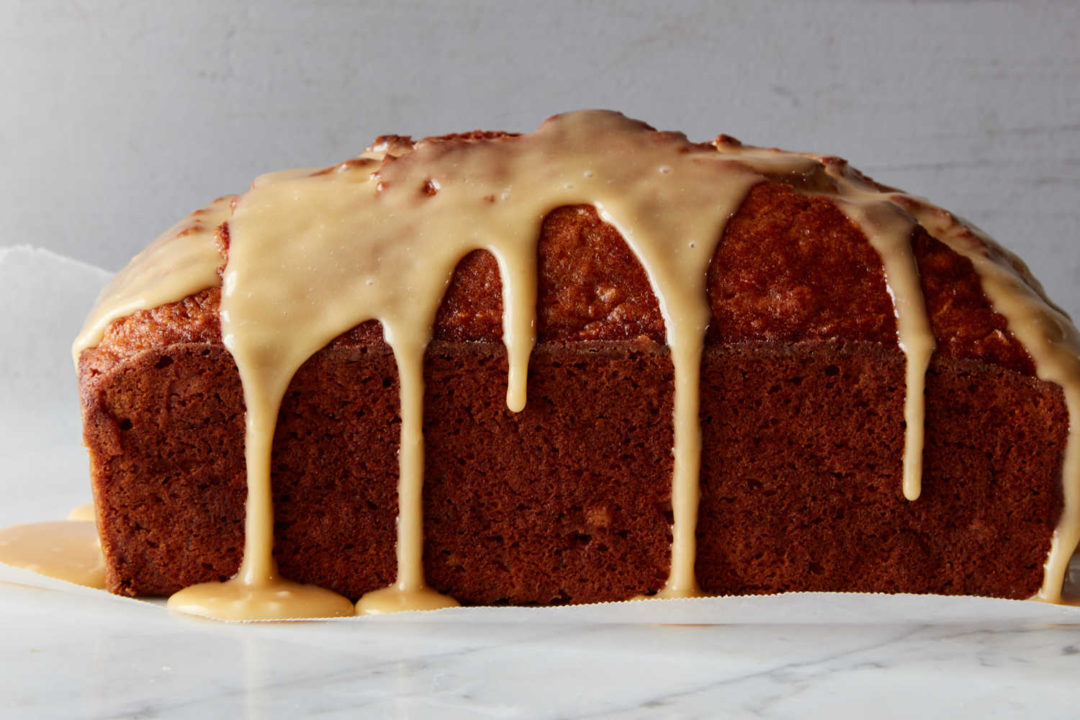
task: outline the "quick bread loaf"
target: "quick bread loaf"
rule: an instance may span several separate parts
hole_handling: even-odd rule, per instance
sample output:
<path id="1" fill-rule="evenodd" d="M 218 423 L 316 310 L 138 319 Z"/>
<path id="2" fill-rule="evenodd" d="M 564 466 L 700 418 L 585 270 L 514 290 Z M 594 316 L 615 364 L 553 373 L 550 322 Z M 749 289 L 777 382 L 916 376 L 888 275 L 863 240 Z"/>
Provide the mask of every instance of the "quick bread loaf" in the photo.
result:
<path id="1" fill-rule="evenodd" d="M 1056 601 L 1080 528 L 1077 333 L 1016 258 L 947 212 L 868 179 L 837 158 L 746 147 L 727 137 L 702 145 L 610 112 L 556 115 L 533 134 L 474 133 L 413 141 L 390 135 L 338 167 L 263 175 L 243 195 L 223 197 L 167 232 L 118 276 L 99 301 L 75 347 L 107 586 L 118 594 L 169 595 L 174 608 L 220 617 L 289 617 L 374 612 L 471 604 L 536 604 L 810 590 L 971 594 Z"/>

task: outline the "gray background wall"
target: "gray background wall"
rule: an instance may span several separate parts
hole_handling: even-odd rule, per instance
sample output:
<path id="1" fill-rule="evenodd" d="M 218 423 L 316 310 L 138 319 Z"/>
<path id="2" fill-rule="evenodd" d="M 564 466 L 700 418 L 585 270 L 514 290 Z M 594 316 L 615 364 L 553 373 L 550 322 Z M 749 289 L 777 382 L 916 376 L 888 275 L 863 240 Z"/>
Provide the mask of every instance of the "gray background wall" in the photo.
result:
<path id="1" fill-rule="evenodd" d="M 216 195 L 243 189 L 254 175 L 268 170 L 333 162 L 360 151 L 377 133 L 396 132 L 418 135 L 476 128 L 530 130 L 553 112 L 583 107 L 610 107 L 701 140 L 725 131 L 748 142 L 843 155 L 878 179 L 923 195 L 974 220 L 1026 258 L 1054 296 L 1076 316 L 1080 311 L 1080 85 L 1080 2 L 1035 2 L 778 0 L 773 2 L 394 2 L 26 2 L 0 0 L 0 246 L 30 242 L 115 270 L 166 226 Z"/>

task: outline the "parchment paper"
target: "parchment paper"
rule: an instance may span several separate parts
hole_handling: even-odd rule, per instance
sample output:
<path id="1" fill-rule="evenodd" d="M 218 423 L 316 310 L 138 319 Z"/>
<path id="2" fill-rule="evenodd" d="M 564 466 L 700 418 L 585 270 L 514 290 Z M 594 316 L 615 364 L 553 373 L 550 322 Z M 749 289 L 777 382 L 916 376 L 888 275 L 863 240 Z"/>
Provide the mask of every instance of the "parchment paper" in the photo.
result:
<path id="1" fill-rule="evenodd" d="M 101 269 L 30 246 L 0 248 L 0 398 L 0 526 L 64 518 L 72 507 L 90 500 L 87 457 L 82 447 L 77 390 L 69 347 L 92 303 L 111 274 Z M 629 602 L 554 608 L 463 608 L 369 618 L 350 618 L 322 622 L 414 623 L 437 622 L 488 623 L 808 624 L 947 623 L 1014 623 L 1080 624 L 1080 607 L 981 598 L 901 595 L 793 593 L 785 595 Z M 162 601 L 121 598 L 0 564 L 0 607 L 47 603 L 57 608 L 131 622 L 167 614 Z M 1075 557 L 1073 577 L 1080 575 Z"/>

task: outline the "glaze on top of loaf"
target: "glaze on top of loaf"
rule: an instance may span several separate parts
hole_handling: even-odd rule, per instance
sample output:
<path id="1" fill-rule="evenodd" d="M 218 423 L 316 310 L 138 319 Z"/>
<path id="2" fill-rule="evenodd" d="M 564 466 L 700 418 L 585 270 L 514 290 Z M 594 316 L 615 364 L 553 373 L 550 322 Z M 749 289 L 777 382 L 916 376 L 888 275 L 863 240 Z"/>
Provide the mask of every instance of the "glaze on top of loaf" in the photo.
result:
<path id="1" fill-rule="evenodd" d="M 862 234 L 826 197 L 808 197 L 780 182 L 763 182 L 752 190 L 724 232 L 709 272 L 708 286 L 713 318 L 707 338 L 709 343 L 822 341 L 873 342 L 896 347 L 896 321 L 883 276 L 881 260 Z M 644 271 L 616 230 L 601 220 L 591 206 L 557 208 L 542 222 L 539 261 L 538 341 L 543 342 L 648 339 L 664 343 L 664 323 Z M 986 299 L 971 263 L 918 228 L 913 243 L 938 353 L 949 357 L 972 358 L 1030 375 L 1035 374 L 1031 359 Z M 152 347 L 183 342 L 220 343 L 219 288 L 210 288 L 182 300 L 116 320 L 107 329 L 101 342 L 85 359 L 100 368 Z M 461 260 L 438 313 L 434 333 L 439 340 L 500 342 L 502 335 L 501 282 L 493 256 L 476 250 Z M 377 323 L 372 320 L 338 338 L 337 343 L 383 342 Z M 227 226 L 220 233 L 227 249 Z M 440 142 L 463 141 L 452 135 Z"/>

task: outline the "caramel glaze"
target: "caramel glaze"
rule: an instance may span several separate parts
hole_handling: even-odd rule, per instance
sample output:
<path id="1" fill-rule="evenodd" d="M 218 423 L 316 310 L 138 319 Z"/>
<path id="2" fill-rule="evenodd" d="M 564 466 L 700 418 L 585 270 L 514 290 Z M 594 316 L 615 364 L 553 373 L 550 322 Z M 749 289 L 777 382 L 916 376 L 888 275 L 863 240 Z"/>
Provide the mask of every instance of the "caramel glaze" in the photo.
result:
<path id="1" fill-rule="evenodd" d="M 94 522 L 83 520 L 68 520 L 56 522 L 45 522 L 11 527 L 0 530 L 0 562 L 33 571 L 43 575 L 90 587 L 101 589 L 105 588 L 105 566 Z"/>
<path id="2" fill-rule="evenodd" d="M 398 540 L 398 582 L 360 600 L 360 613 L 426 608 L 453 603 L 426 588 L 420 563 L 423 448 L 418 421 L 422 391 L 419 363 L 427 342 L 449 324 L 462 336 L 502 336 L 509 352 L 508 407 L 524 407 L 524 373 L 535 338 L 537 279 L 535 236 L 539 223 L 565 212 L 592 213 L 626 241 L 652 292 L 637 294 L 614 285 L 579 307 L 618 306 L 619 293 L 656 299 L 626 314 L 625 333 L 663 337 L 671 349 L 675 373 L 675 458 L 671 574 L 661 596 L 699 595 L 693 569 L 700 433 L 697 417 L 697 372 L 705 339 L 741 332 L 725 301 L 745 288 L 767 286 L 789 311 L 774 313 L 775 326 L 751 329 L 777 339 L 796 338 L 800 315 L 813 314 L 819 337 L 844 337 L 848 331 L 899 346 L 907 358 L 905 497 L 918 498 L 922 441 L 922 381 L 931 352 L 965 354 L 977 346 L 977 355 L 1063 385 L 1075 429 L 1077 333 L 1013 258 L 939 209 L 871 182 L 837 159 L 745 147 L 723 136 L 711 146 L 690 144 L 682 135 L 658 132 L 614 113 L 584 112 L 554 117 L 533 135 L 518 137 L 487 133 L 431 139 L 413 146 L 400 137 L 385 138 L 359 158 L 319 172 L 292 172 L 263 178 L 231 204 L 232 213 L 216 234 L 186 232 L 174 240 L 227 251 L 223 296 L 214 288 L 133 302 L 122 293 L 105 294 L 74 349 L 77 356 L 113 333 L 170 332 L 186 338 L 213 338 L 219 331 L 208 312 L 221 302 L 220 337 L 238 361 L 248 408 L 248 515 L 244 564 L 230 583 L 199 586 L 174 596 L 173 607 L 219 617 L 343 614 L 344 605 L 314 588 L 284 584 L 273 565 L 268 456 L 278 402 L 295 369 L 322 346 L 381 329 L 398 361 L 403 415 Z M 720 276 L 725 245 L 739 242 L 738 223 L 726 224 L 740 207 L 767 202 L 825 203 L 847 217 L 853 238 L 869 240 L 862 276 L 885 286 L 893 305 L 850 314 L 841 306 L 806 308 L 764 257 L 761 270 Z M 1051 550 L 1040 598 L 1057 601 L 1065 562 L 1077 541 L 1077 442 L 1070 431 L 1063 474 L 1066 507 Z M 453 289 L 460 276 L 498 288 L 503 301 L 480 313 L 461 313 Z M 778 229 L 777 242 L 795 242 L 810 263 L 829 263 L 829 254 L 816 252 L 813 229 L 787 229 Z M 966 279 L 957 296 L 937 304 L 934 293 L 950 292 L 949 275 Z M 126 321 L 127 307 L 157 308 Z M 973 301 L 979 283 L 994 308 Z M 560 328 L 557 308 L 542 326 Z M 948 330 L 963 315 L 967 334 Z M 166 315 L 170 329 L 146 319 Z M 459 263 L 475 271 L 454 274 Z M 450 317 L 473 318 L 454 326 Z M 308 608 L 308 593 L 321 602 Z"/>

